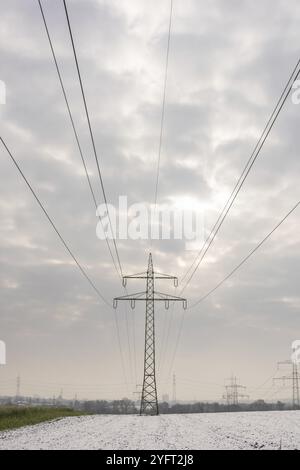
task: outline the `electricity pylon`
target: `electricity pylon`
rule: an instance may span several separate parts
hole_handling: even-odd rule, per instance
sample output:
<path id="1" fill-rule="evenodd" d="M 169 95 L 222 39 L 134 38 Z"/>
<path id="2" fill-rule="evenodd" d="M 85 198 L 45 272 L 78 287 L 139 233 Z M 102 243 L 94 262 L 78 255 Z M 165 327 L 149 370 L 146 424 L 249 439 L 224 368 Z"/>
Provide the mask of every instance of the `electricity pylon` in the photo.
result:
<path id="1" fill-rule="evenodd" d="M 20 395 L 21 379 L 20 374 L 19 374 L 16 379 L 16 395 L 15 400 L 17 403 L 20 399 Z"/>
<path id="2" fill-rule="evenodd" d="M 291 375 L 286 375 L 276 378 L 273 379 L 273 381 L 277 381 L 278 380 L 283 381 L 283 385 L 287 381 L 292 381 L 292 404 L 294 409 L 300 409 L 300 403 L 299 382 L 299 377 L 298 364 L 295 362 L 291 360 L 286 360 L 288 361 L 283 361 L 278 363 L 278 370 L 280 367 L 280 365 L 287 365 L 292 366 L 292 368 Z"/>
<path id="3" fill-rule="evenodd" d="M 229 379 L 230 383 L 227 385 L 225 385 L 226 394 L 222 398 L 226 399 L 228 407 L 229 406 L 238 406 L 239 402 L 239 399 L 245 398 L 249 398 L 249 396 L 241 393 L 240 392 L 239 390 L 245 390 L 246 388 L 247 387 L 238 384 L 237 382 L 237 378 L 233 376 Z"/>
<path id="4" fill-rule="evenodd" d="M 142 279 L 146 280 L 146 291 L 120 297 L 116 297 L 113 302 L 114 308 L 117 308 L 118 301 L 125 300 L 130 302 L 131 308 L 135 308 L 136 301 L 146 301 L 145 330 L 144 368 L 143 382 L 141 400 L 140 415 L 148 414 L 157 415 L 159 414 L 157 394 L 155 361 L 155 302 L 161 301 L 165 303 L 165 308 L 168 309 L 171 302 L 181 301 L 185 310 L 187 307 L 187 300 L 183 298 L 159 292 L 155 290 L 155 280 L 172 280 L 176 288 L 178 285 L 178 280 L 176 277 L 154 271 L 151 252 L 149 255 L 147 272 L 140 273 L 123 277 L 123 286 L 126 287 L 127 279 Z"/>

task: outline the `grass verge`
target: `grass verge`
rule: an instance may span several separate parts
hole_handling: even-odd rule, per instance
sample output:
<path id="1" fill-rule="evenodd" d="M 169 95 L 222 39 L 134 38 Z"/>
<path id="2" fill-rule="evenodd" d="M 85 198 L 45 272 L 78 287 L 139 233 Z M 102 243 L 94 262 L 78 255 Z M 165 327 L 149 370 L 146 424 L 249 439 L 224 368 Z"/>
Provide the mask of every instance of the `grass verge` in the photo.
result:
<path id="1" fill-rule="evenodd" d="M 86 413 L 77 412 L 71 409 L 67 408 L 34 407 L 21 407 L 11 406 L 0 406 L 0 431 L 8 430 L 18 428 L 23 426 L 37 424 L 49 420 L 72 416 L 80 416 Z"/>

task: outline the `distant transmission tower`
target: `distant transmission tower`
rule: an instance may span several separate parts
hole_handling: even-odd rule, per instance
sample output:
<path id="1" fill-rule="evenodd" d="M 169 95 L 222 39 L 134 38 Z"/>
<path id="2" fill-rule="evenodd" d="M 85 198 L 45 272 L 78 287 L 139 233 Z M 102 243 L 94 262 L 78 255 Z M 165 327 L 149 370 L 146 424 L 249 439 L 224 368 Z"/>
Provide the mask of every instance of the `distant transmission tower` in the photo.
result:
<path id="1" fill-rule="evenodd" d="M 176 396 L 176 376 L 174 372 L 173 377 L 173 381 L 172 396 L 172 400 L 173 404 L 176 404 L 177 399 Z"/>
<path id="2" fill-rule="evenodd" d="M 155 291 L 155 279 L 166 280 L 173 280 L 175 286 L 179 285 L 176 277 L 160 273 L 154 271 L 151 252 L 149 255 L 147 272 L 126 276 L 123 277 L 123 286 L 125 287 L 128 279 L 146 279 L 146 291 L 115 298 L 113 303 L 115 308 L 117 308 L 118 301 L 123 300 L 130 301 L 132 308 L 135 308 L 136 301 L 146 301 L 145 330 L 144 366 L 144 373 L 141 400 L 140 415 L 146 414 L 159 415 L 157 392 L 155 362 L 155 302 L 162 301 L 165 303 L 165 308 L 169 309 L 170 302 L 183 301 L 183 307 L 187 309 L 187 301 L 183 298 Z"/>
<path id="3" fill-rule="evenodd" d="M 227 400 L 226 401 L 228 406 L 238 406 L 239 404 L 239 400 L 243 398 L 249 398 L 249 396 L 244 394 L 240 393 L 240 390 L 244 390 L 247 388 L 237 383 L 237 379 L 234 375 L 229 379 L 229 384 L 225 386 L 225 395 L 223 395 L 223 398 Z"/>
<path id="4" fill-rule="evenodd" d="M 279 369 L 281 365 L 286 365 L 291 366 L 291 372 L 289 375 L 285 375 L 277 378 L 272 379 L 275 381 L 279 381 L 277 380 L 283 381 L 283 385 L 287 381 L 292 381 L 292 404 L 294 409 L 300 409 L 300 403 L 299 382 L 299 374 L 298 367 L 297 363 L 296 363 L 291 360 L 286 360 L 288 361 L 283 361 L 278 363 L 278 369 Z"/>
<path id="5" fill-rule="evenodd" d="M 15 397 L 16 402 L 19 401 L 20 397 L 20 392 L 21 382 L 21 378 L 19 374 L 16 379 L 16 399 Z"/>

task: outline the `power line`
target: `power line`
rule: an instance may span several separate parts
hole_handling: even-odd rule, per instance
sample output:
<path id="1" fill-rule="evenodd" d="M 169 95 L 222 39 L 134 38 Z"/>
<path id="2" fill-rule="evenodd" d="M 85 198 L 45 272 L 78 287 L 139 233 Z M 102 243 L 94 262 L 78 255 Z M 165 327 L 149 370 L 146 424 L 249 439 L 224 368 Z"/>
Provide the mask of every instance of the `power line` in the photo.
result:
<path id="1" fill-rule="evenodd" d="M 286 215 L 266 236 L 244 259 L 219 283 L 205 295 L 196 302 L 189 307 L 190 309 L 193 308 L 210 296 L 214 292 L 220 287 L 242 267 L 260 248 L 272 235 L 286 220 L 298 207 L 300 204 L 299 200 L 297 203 Z"/>
<path id="2" fill-rule="evenodd" d="M 90 285 L 97 294 L 102 300 L 105 304 L 111 308 L 111 304 L 108 302 L 94 283 L 90 278 L 73 253 L 64 239 L 50 216 L 42 203 L 28 180 L 14 157 L 5 142 L 0 135 L 0 139 L 3 145 L 15 166 L 38 204 L 42 210 L 48 221 L 58 236 L 61 242 L 65 248 L 76 264 L 82 274 L 86 279 Z"/>
<path id="3" fill-rule="evenodd" d="M 120 334 L 120 330 L 117 316 L 115 311 L 115 309 L 113 313 L 114 317 L 115 325 L 117 334 L 117 338 L 119 349 L 121 359 L 121 363 L 123 374 L 124 379 L 125 381 L 127 393 L 128 393 L 128 384 L 126 376 L 126 371 L 125 367 L 124 356 L 122 348 Z"/>
<path id="4" fill-rule="evenodd" d="M 284 387 L 286 386 L 284 386 L 280 387 L 277 391 L 276 389 L 272 394 L 271 391 L 272 389 L 273 391 L 273 386 L 269 391 L 265 397 L 266 400 L 272 399 L 273 397 L 277 395 L 286 388 Z"/>
<path id="5" fill-rule="evenodd" d="M 166 92 L 167 88 L 168 71 L 169 59 L 170 43 L 171 35 L 172 21 L 173 5 L 173 0 L 170 0 L 170 13 L 169 18 L 168 39 L 167 44 L 166 59 L 164 79 L 163 95 L 162 106 L 161 116 L 159 141 L 158 156 L 156 176 L 155 191 L 154 206 L 157 207 L 158 190 L 160 170 L 161 155 L 163 136 L 165 113 Z"/>
<path id="6" fill-rule="evenodd" d="M 68 11 L 67 5 L 65 0 L 63 0 L 66 17 L 71 41 L 74 58 L 80 86 L 87 121 L 91 140 L 98 173 L 99 179 L 104 201 L 106 207 L 111 233 L 112 239 L 115 251 L 120 273 L 119 272 L 121 280 L 123 276 L 123 272 L 118 249 L 114 232 L 112 226 L 108 203 L 106 194 L 101 170 L 97 151 L 89 112 L 81 75 L 76 49 L 69 16 Z M 128 325 L 126 322 L 126 330 L 129 353 L 130 368 L 132 371 L 132 361 L 131 354 L 129 332 Z M 127 292 L 125 287 L 124 291 L 125 290 Z M 116 322 L 118 321 L 116 318 Z"/>
<path id="7" fill-rule="evenodd" d="M 52 41 L 46 19 L 43 9 L 41 0 L 38 0 L 41 13 L 46 33 L 49 43 L 58 77 L 64 98 L 73 131 L 82 162 L 95 208 L 97 210 L 98 205 L 91 181 L 88 172 L 87 167 L 81 146 L 78 134 L 72 113 L 60 70 Z M 115 269 L 117 274 L 121 280 L 121 276 L 116 264 L 108 239 L 105 233 L 105 238 L 106 244 L 108 249 Z M 118 322 L 117 318 L 115 320 L 116 324 L 118 341 L 119 341 Z M 121 356 L 123 356 L 121 343 L 120 341 L 120 348 Z M 103 223 L 101 218 L 99 215 L 98 217 L 103 227 Z M 122 358 L 122 362 L 124 365 L 124 359 Z M 126 375 L 125 380 L 126 382 Z"/>
<path id="8" fill-rule="evenodd" d="M 272 113 L 268 120 L 260 137 L 237 182 L 234 188 L 209 234 L 192 264 L 181 279 L 181 284 L 195 265 L 196 265 L 184 286 L 180 292 L 181 296 L 188 286 L 215 239 L 244 183 L 252 168 L 277 118 L 292 88 L 294 81 L 298 78 L 300 71 L 299 67 L 300 63 L 300 59 L 299 59 L 283 91 L 280 96 Z M 186 312 L 184 312 L 180 323 L 179 332 L 182 328 Z M 168 331 L 169 332 L 171 326 L 172 316 L 170 316 Z M 166 352 L 168 345 L 166 341 L 165 352 Z M 167 341 L 168 341 L 169 334 L 168 332 Z"/>
<path id="9" fill-rule="evenodd" d="M 170 8 L 169 19 L 168 34 L 166 54 L 165 68 L 164 75 L 163 93 L 161 113 L 160 128 L 159 140 L 158 149 L 158 154 L 156 172 L 155 188 L 154 195 L 154 213 L 156 213 L 157 206 L 158 192 L 159 181 L 160 173 L 161 155 L 162 149 L 163 136 L 165 116 L 165 112 L 166 96 L 168 75 L 169 57 L 171 37 L 172 20 L 173 8 L 173 0 L 170 0 Z M 149 251 L 151 251 L 153 243 L 152 235 L 150 232 L 150 241 L 149 245 L 150 245 Z"/>
<path id="10" fill-rule="evenodd" d="M 136 330 L 135 317 L 135 313 L 133 309 L 132 312 L 132 321 L 133 339 L 133 344 L 134 370 L 135 384 L 137 384 L 137 360 L 136 341 Z"/>
<path id="11" fill-rule="evenodd" d="M 70 21 L 67 7 L 66 0 L 63 0 L 66 17 L 72 46 L 73 53 L 75 61 L 78 77 L 86 115 L 88 126 L 92 144 L 95 159 L 101 188 L 103 196 L 104 201 L 106 208 L 110 226 L 111 234 L 117 258 L 117 260 L 121 276 L 122 278 L 123 273 L 118 250 L 117 246 L 114 232 L 112 226 L 105 189 L 96 147 L 89 113 L 86 99 L 78 60 L 74 40 Z"/>
<path id="12" fill-rule="evenodd" d="M 43 212 L 47 219 L 58 236 L 63 245 L 74 261 L 82 274 L 96 293 L 111 310 L 112 305 L 107 301 L 95 284 L 90 278 L 73 253 L 67 244 L 50 216 L 37 195 L 32 186 L 28 180 L 14 157 L 1 136 L 0 135 L 0 140 L 18 171 L 21 176 Z M 123 371 L 125 382 L 127 384 L 125 368 L 119 328 L 118 321 L 117 317 L 114 310 L 114 317 L 116 329 L 118 345 L 121 358 L 121 363 Z"/>
<path id="13" fill-rule="evenodd" d="M 128 309 L 127 302 L 124 306 L 125 325 L 126 329 L 127 339 L 128 351 L 130 366 L 130 372 L 131 380 L 133 383 L 134 371 L 134 366 L 132 358 L 132 350 L 130 337 L 129 326 Z M 134 343 L 134 338 L 133 341 Z M 136 379 L 135 382 L 136 384 Z"/>
<path id="14" fill-rule="evenodd" d="M 158 372 L 160 373 L 163 369 L 167 352 L 169 339 L 172 325 L 174 316 L 175 304 L 173 302 L 169 316 L 169 322 L 167 319 L 167 315 L 165 314 L 163 331 L 162 342 L 158 365 Z M 177 288 L 175 288 L 175 296 L 177 292 Z"/>
<path id="15" fill-rule="evenodd" d="M 298 77 L 300 73 L 300 59 L 299 59 L 277 103 L 259 139 L 241 175 L 215 224 L 195 259 L 193 263 L 196 265 L 180 293 L 181 296 L 191 281 L 217 235 L 223 224 L 232 206 L 259 155 L 261 150 L 269 135 L 276 121 L 276 120 L 286 101 L 292 88 L 294 82 Z M 199 261 L 196 263 L 196 259 L 200 257 Z"/>
<path id="16" fill-rule="evenodd" d="M 32 380 L 28 379 L 30 380 L 22 380 L 22 384 L 24 384 L 28 386 L 51 386 L 69 388 L 69 387 L 80 388 L 86 388 L 91 389 L 95 388 L 112 387 L 124 387 L 126 384 L 122 382 L 118 383 L 78 383 L 72 382 L 74 383 L 68 383 L 58 381 L 54 382 L 50 382 L 38 380 Z M 134 384 L 133 382 L 129 384 Z"/>
<path id="17" fill-rule="evenodd" d="M 286 375 L 276 378 L 274 378 L 274 381 L 278 380 L 283 381 L 284 386 L 286 381 L 292 381 L 292 399 L 293 409 L 299 409 L 300 407 L 300 403 L 299 382 L 299 377 L 298 366 L 297 362 L 290 360 L 289 360 L 282 362 L 278 363 L 278 369 L 280 365 L 286 365 L 291 366 L 291 375 Z"/>
<path id="18" fill-rule="evenodd" d="M 220 287 L 247 262 L 252 255 L 256 253 L 259 249 L 272 235 L 287 219 L 300 205 L 300 200 L 285 216 L 264 238 L 236 267 L 220 282 L 212 289 L 208 293 L 202 297 L 188 308 L 191 309 L 198 305 L 201 301 L 202 302 L 218 289 Z M 180 340 L 184 322 L 186 311 L 184 311 L 183 315 L 182 315 L 174 350 L 168 376 L 170 376 L 173 369 L 173 367 Z"/>
<path id="19" fill-rule="evenodd" d="M 43 8 L 41 0 L 38 0 L 39 5 L 46 33 L 48 39 L 56 70 L 62 91 L 73 131 L 82 162 L 84 170 L 92 197 L 96 210 L 98 206 L 96 198 L 88 172 L 87 167 L 81 146 L 78 134 L 72 114 L 67 95 L 58 63 L 55 51 L 49 30 Z M 118 269 L 113 255 L 111 249 L 107 236 L 105 236 L 106 243 L 116 271 L 119 277 L 120 274 Z M 102 222 L 102 220 L 99 215 L 99 220 Z"/>
<path id="20" fill-rule="evenodd" d="M 168 35 L 166 55 L 165 70 L 164 78 L 163 95 L 161 115 L 160 130 L 158 153 L 157 167 L 156 174 L 155 191 L 154 204 L 154 210 L 155 212 L 157 207 L 158 191 L 160 171 L 161 156 L 163 137 L 164 126 L 165 116 L 165 112 L 166 96 L 168 75 L 169 57 L 171 37 L 172 24 L 173 8 L 173 0 L 170 0 L 170 11 L 169 18 Z M 167 329 L 167 316 L 165 315 L 163 328 L 162 343 L 159 359 L 158 367 L 158 371 L 160 371 L 162 360 L 164 357 L 164 349 L 165 344 L 164 340 Z M 173 304 L 171 314 L 172 317 L 174 309 L 174 304 Z M 152 249 L 152 239 L 151 237 L 150 249 Z"/>
<path id="21" fill-rule="evenodd" d="M 277 369 L 276 369 L 271 376 L 270 376 L 261 384 L 260 385 L 253 388 L 250 388 L 251 393 L 254 394 L 252 393 L 259 391 L 257 390 L 263 389 L 264 386 L 269 382 L 273 380 L 275 375 L 276 375 Z"/>
<path id="22" fill-rule="evenodd" d="M 191 385 L 197 385 L 213 387 L 218 387 L 223 388 L 224 386 L 223 384 L 212 382 L 205 382 L 193 379 L 179 377 L 176 377 L 178 382 L 184 382 L 191 383 Z"/>
<path id="23" fill-rule="evenodd" d="M 200 258 L 180 293 L 181 296 L 188 286 L 208 251 L 214 241 L 228 214 L 245 181 L 251 170 L 270 132 L 274 125 L 276 120 L 288 97 L 294 82 L 298 77 L 300 73 L 300 59 L 299 59 L 270 117 L 249 159 L 242 173 L 231 194 L 212 229 L 195 259 L 192 265 L 192 267 L 200 256 Z M 181 319 L 178 336 L 180 337 L 186 312 L 184 312 Z M 182 279 L 186 277 L 191 268 L 190 267 Z"/>
<path id="24" fill-rule="evenodd" d="M 157 369 L 159 374 L 161 367 L 162 361 L 164 352 L 165 340 L 167 332 L 167 322 L 168 324 L 167 317 L 167 313 L 165 313 L 164 316 L 163 322 L 163 326 L 161 338 L 160 342 L 161 344 L 159 354 L 158 367 Z M 174 309 L 174 305 L 173 303 L 172 308 L 170 314 L 171 316 L 172 314 Z"/>

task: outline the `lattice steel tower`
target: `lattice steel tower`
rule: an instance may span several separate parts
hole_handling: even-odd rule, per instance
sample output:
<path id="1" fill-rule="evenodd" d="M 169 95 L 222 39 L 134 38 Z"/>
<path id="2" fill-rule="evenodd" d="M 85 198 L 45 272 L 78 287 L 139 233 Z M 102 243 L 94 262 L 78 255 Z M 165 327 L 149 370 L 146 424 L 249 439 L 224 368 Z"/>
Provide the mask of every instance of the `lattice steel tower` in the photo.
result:
<path id="1" fill-rule="evenodd" d="M 146 279 L 146 291 L 114 298 L 114 308 L 116 308 L 119 300 L 125 300 L 130 301 L 132 308 L 135 308 L 136 301 L 146 301 L 145 331 L 144 364 L 144 373 L 141 400 L 140 415 L 148 414 L 157 415 L 159 414 L 157 394 L 156 374 L 155 363 L 155 302 L 160 301 L 164 301 L 166 310 L 170 307 L 170 302 L 174 302 L 179 301 L 183 302 L 183 307 L 187 308 L 187 301 L 183 298 L 155 291 L 155 279 L 161 279 L 173 280 L 175 287 L 178 285 L 178 280 L 176 277 L 160 273 L 154 271 L 152 257 L 150 252 L 148 262 L 148 268 L 146 272 L 123 277 L 123 285 L 125 288 L 128 279 Z"/>
<path id="2" fill-rule="evenodd" d="M 279 377 L 273 379 L 273 382 L 278 381 L 283 381 L 283 383 L 290 381 L 292 382 L 292 404 L 294 409 L 300 409 L 300 403 L 299 382 L 299 377 L 298 364 L 295 362 L 291 360 L 287 360 L 287 361 L 278 362 L 278 370 L 282 364 L 283 365 L 291 366 L 291 373 L 290 375 L 286 375 Z"/>
<path id="3" fill-rule="evenodd" d="M 231 376 L 231 378 L 226 380 L 229 380 L 229 385 L 225 385 L 225 388 L 226 392 L 224 396 L 223 394 L 223 399 L 226 399 L 228 407 L 233 406 L 235 407 L 239 405 L 239 399 L 245 398 L 249 398 L 249 396 L 244 394 L 240 393 L 240 390 L 244 390 L 247 388 L 237 383 L 237 379 L 235 376 Z"/>

